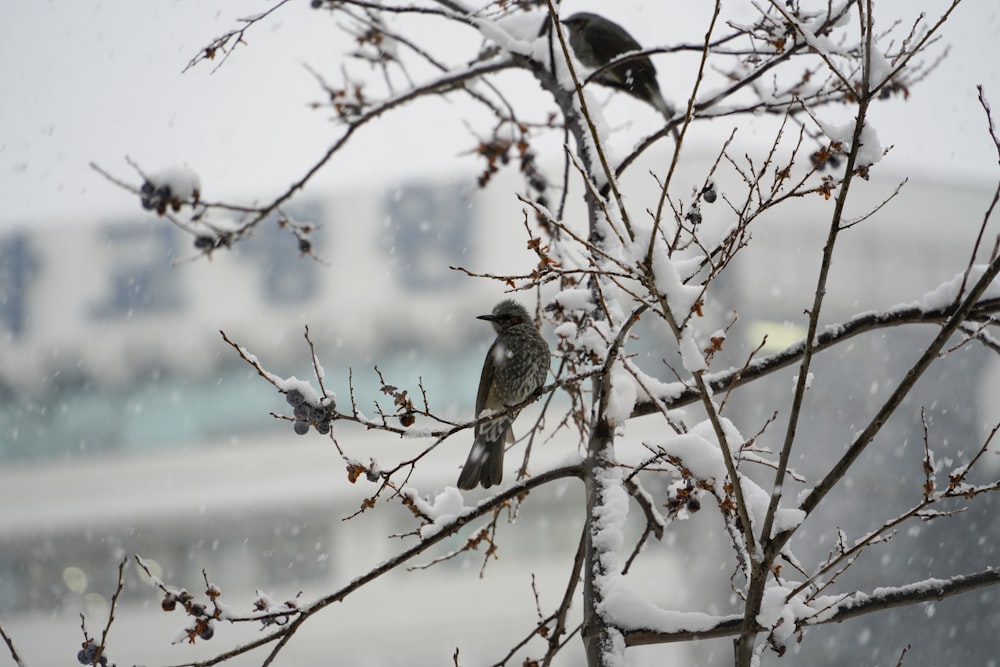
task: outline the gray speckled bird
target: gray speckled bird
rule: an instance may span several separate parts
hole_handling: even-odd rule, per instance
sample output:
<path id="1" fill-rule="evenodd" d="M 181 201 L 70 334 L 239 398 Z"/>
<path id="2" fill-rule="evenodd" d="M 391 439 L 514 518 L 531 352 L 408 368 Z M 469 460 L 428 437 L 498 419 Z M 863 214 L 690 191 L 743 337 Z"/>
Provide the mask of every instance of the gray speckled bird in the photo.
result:
<path id="1" fill-rule="evenodd" d="M 497 336 L 487 353 L 483 366 L 476 399 L 476 417 L 484 410 L 502 410 L 523 401 L 544 384 L 550 361 L 549 346 L 536 329 L 526 309 L 516 301 L 508 299 L 497 304 L 490 315 L 482 315 L 477 318 L 491 322 Z M 486 489 L 502 480 L 505 444 L 514 440 L 511 427 L 516 414 L 502 416 L 476 426 L 474 443 L 457 482 L 459 489 L 472 489 L 480 484 Z"/>
<path id="2" fill-rule="evenodd" d="M 585 65 L 596 70 L 628 52 L 640 51 L 641 47 L 635 39 L 619 25 L 599 15 L 587 12 L 577 13 L 562 21 L 569 33 L 569 42 L 578 60 Z M 592 80 L 596 83 L 621 90 L 653 106 L 668 120 L 673 117 L 674 111 L 662 96 L 657 81 L 655 68 L 648 57 L 641 57 L 621 63 L 603 71 Z"/>

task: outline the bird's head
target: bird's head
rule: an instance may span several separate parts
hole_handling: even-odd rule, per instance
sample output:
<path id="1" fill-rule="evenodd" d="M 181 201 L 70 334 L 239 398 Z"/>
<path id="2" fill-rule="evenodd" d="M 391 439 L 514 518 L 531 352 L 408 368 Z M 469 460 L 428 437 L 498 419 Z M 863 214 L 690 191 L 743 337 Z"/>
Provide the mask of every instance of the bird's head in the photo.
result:
<path id="1" fill-rule="evenodd" d="M 495 331 L 499 333 L 505 329 L 524 323 L 531 323 L 531 318 L 527 311 L 521 304 L 516 301 L 511 299 L 507 299 L 497 304 L 493 309 L 491 314 L 478 316 L 477 318 L 491 322 Z"/>
<path id="2" fill-rule="evenodd" d="M 579 12 L 565 19 L 561 19 L 561 23 L 569 28 L 573 32 L 578 32 L 583 30 L 593 22 L 601 19 L 596 14 L 585 12 Z"/>

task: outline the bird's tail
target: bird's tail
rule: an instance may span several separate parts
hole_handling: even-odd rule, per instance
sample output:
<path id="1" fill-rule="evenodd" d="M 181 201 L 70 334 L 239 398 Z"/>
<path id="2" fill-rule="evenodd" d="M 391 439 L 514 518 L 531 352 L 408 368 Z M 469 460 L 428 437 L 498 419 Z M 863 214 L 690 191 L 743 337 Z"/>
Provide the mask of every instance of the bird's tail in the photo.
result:
<path id="1" fill-rule="evenodd" d="M 664 116 L 665 120 L 670 121 L 676 113 L 676 111 L 665 99 L 657 88 L 651 87 L 648 91 L 650 98 L 650 103 Z"/>
<path id="2" fill-rule="evenodd" d="M 512 438 L 510 426 L 513 421 L 509 418 L 505 417 L 482 425 L 464 465 L 457 483 L 458 489 L 471 490 L 481 483 L 484 489 L 499 484 L 502 480 L 505 443 Z"/>

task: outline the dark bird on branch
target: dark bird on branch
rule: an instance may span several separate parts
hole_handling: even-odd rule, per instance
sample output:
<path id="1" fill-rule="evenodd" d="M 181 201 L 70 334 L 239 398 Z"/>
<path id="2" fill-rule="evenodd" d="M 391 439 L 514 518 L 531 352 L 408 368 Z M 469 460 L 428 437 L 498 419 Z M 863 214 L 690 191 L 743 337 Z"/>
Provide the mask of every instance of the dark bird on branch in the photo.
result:
<path id="1" fill-rule="evenodd" d="M 549 346 L 536 329 L 526 309 L 516 301 L 508 299 L 497 304 L 490 315 L 482 315 L 477 318 L 491 322 L 497 336 L 487 353 L 483 366 L 476 399 L 476 418 L 485 410 L 500 411 L 522 402 L 543 385 L 549 368 L 550 354 Z M 503 471 L 503 460 L 506 443 L 514 441 L 511 426 L 517 414 L 505 414 L 475 426 L 475 440 L 457 483 L 460 489 L 472 489 L 481 484 L 485 489 L 501 482 Z"/>
<path id="2" fill-rule="evenodd" d="M 619 25 L 597 14 L 582 11 L 562 21 L 568 31 L 570 44 L 576 57 L 584 65 L 598 71 L 593 82 L 623 91 L 653 106 L 669 121 L 675 112 L 662 96 L 656 77 L 656 70 L 648 56 L 631 58 L 602 70 L 605 65 L 628 53 L 638 52 L 643 49 L 632 36 Z"/>

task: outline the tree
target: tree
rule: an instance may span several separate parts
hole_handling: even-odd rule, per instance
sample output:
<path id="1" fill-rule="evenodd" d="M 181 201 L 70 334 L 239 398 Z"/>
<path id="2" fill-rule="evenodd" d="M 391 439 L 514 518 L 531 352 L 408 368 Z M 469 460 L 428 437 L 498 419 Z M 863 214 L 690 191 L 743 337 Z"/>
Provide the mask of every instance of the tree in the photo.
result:
<path id="1" fill-rule="evenodd" d="M 457 267 L 470 279 L 494 280 L 535 303 L 536 318 L 553 326 L 557 343 L 550 382 L 509 412 L 527 411 L 518 423 L 527 443 L 515 479 L 472 506 L 452 487 L 425 498 L 407 482 L 426 457 L 494 414 L 457 422 L 430 408 L 434 396 L 381 379 L 392 406 L 367 417 L 353 395 L 335 401 L 325 388 L 322 355 L 305 332 L 317 384 L 278 376 L 224 332 L 225 341 L 287 399 L 293 429 L 331 437 L 345 459 L 348 481 L 374 485 L 355 522 L 397 501 L 409 509 L 416 521 L 408 546 L 340 589 L 278 604 L 261 594 L 252 612 L 236 614 L 223 605 L 206 572 L 204 600 L 149 574 L 166 610 L 183 609 L 191 642 L 212 639 L 222 621 L 264 624 L 261 639 L 223 651 L 210 665 L 260 648 L 268 665 L 316 614 L 454 535 L 468 536 L 455 553 L 482 548 L 490 558 L 504 511 L 532 512 L 531 495 L 559 480 L 580 480 L 585 519 L 559 602 L 510 638 L 511 651 L 496 661 L 550 664 L 579 632 L 590 665 L 621 665 L 629 647 L 716 637 L 733 638 L 733 663 L 748 667 L 770 648 L 780 656 L 811 627 L 998 584 L 996 567 L 866 591 L 840 588 L 845 572 L 901 525 L 920 521 L 963 521 L 958 504 L 987 503 L 1000 484 L 979 474 L 992 437 L 963 444 L 961 456 L 935 456 L 942 438 L 924 418 L 915 501 L 897 513 L 880 514 L 864 532 L 841 531 L 842 519 L 822 526 L 834 544 L 825 558 L 798 558 L 801 530 L 884 435 L 884 429 L 932 364 L 972 343 L 999 351 L 991 326 L 1000 302 L 992 284 L 1000 268 L 996 245 L 986 237 L 995 198 L 987 205 L 966 266 L 955 266 L 956 278 L 916 304 L 828 320 L 826 301 L 843 236 L 873 225 L 890 200 L 857 217 L 847 212 L 859 180 L 868 180 L 884 153 L 868 111 L 885 98 L 907 96 L 937 62 L 923 59 L 958 0 L 933 19 L 903 17 L 884 30 L 876 24 L 874 0 L 830 4 L 770 1 L 751 21 L 726 20 L 719 1 L 706 12 L 703 39 L 621 55 L 603 68 L 588 69 L 574 57 L 555 2 L 497 2 L 475 7 L 443 0 L 409 4 L 355 0 L 313 0 L 317 16 L 344 25 L 358 45 L 345 59 L 367 64 L 372 81 L 344 68 L 340 82 L 316 73 L 341 134 L 323 156 L 280 196 L 262 206 L 213 202 L 190 172 L 143 173 L 139 187 L 118 181 L 164 218 L 191 233 L 195 249 L 207 256 L 233 246 L 276 214 L 306 256 L 312 256 L 311 226 L 285 213 L 289 201 L 374 119 L 440 94 L 485 110 L 489 128 L 473 149 L 485 162 L 477 181 L 484 187 L 509 163 L 523 176 L 524 219 L 511 222 L 536 266 L 528 272 L 502 274 Z M 774 352 L 760 343 L 747 354 L 726 343 L 741 328 L 742 304 L 726 304 L 726 281 L 755 244 L 751 235 L 775 213 L 804 199 L 827 201 L 824 242 L 802 321 L 803 339 Z M 871 411 L 852 416 L 859 428 L 836 448 L 833 459 L 801 475 L 791 464 L 816 436 L 801 426 L 825 408 L 809 397 L 820 355 L 868 333 L 929 324 L 936 330 L 898 376 Z M 727 613 L 676 612 L 657 608 L 630 584 L 629 571 L 642 562 L 649 537 L 661 539 L 698 511 L 711 512 L 727 535 L 734 601 Z M 613 158 L 595 84 L 611 69 L 649 57 L 658 64 L 683 57 L 693 65 L 689 95 L 623 158 Z M 675 184 L 685 163 L 685 140 L 700 126 L 720 127 L 723 121 L 770 129 L 775 139 L 761 155 L 740 155 L 727 133 L 699 187 L 686 194 Z M 376 461 L 351 443 L 350 423 L 427 443 L 416 455 Z M 438 61 L 423 31 L 429 23 L 482 35 L 483 48 L 460 65 Z M 245 35 L 290 3 L 282 0 L 209 44 L 189 65 L 236 57 Z M 579 458 L 553 467 L 539 466 L 535 442 L 556 436 L 578 442 Z M 522 109 L 510 92 L 530 80 L 546 92 L 552 104 Z M 762 383 L 784 369 L 794 369 L 794 390 L 783 405 Z M 774 416 L 756 424 L 731 408 L 742 400 L 765 404 Z M 99 642 L 86 635 L 80 661 L 97 664 L 104 656 L 108 629 Z M 636 544 L 626 545 L 623 527 L 632 506 L 646 522 Z M 551 134 L 566 145 L 561 173 L 552 179 Z M 656 426 L 637 438 L 631 424 L 640 417 L 656 419 Z M 640 178 L 655 184 L 655 198 L 636 200 Z M 992 141 L 1000 148 L 985 96 L 980 95 Z M 578 599 L 583 617 L 577 621 L 570 607 Z M 846 110 L 847 123 L 828 120 Z M 651 174 L 635 173 L 651 161 Z"/>

